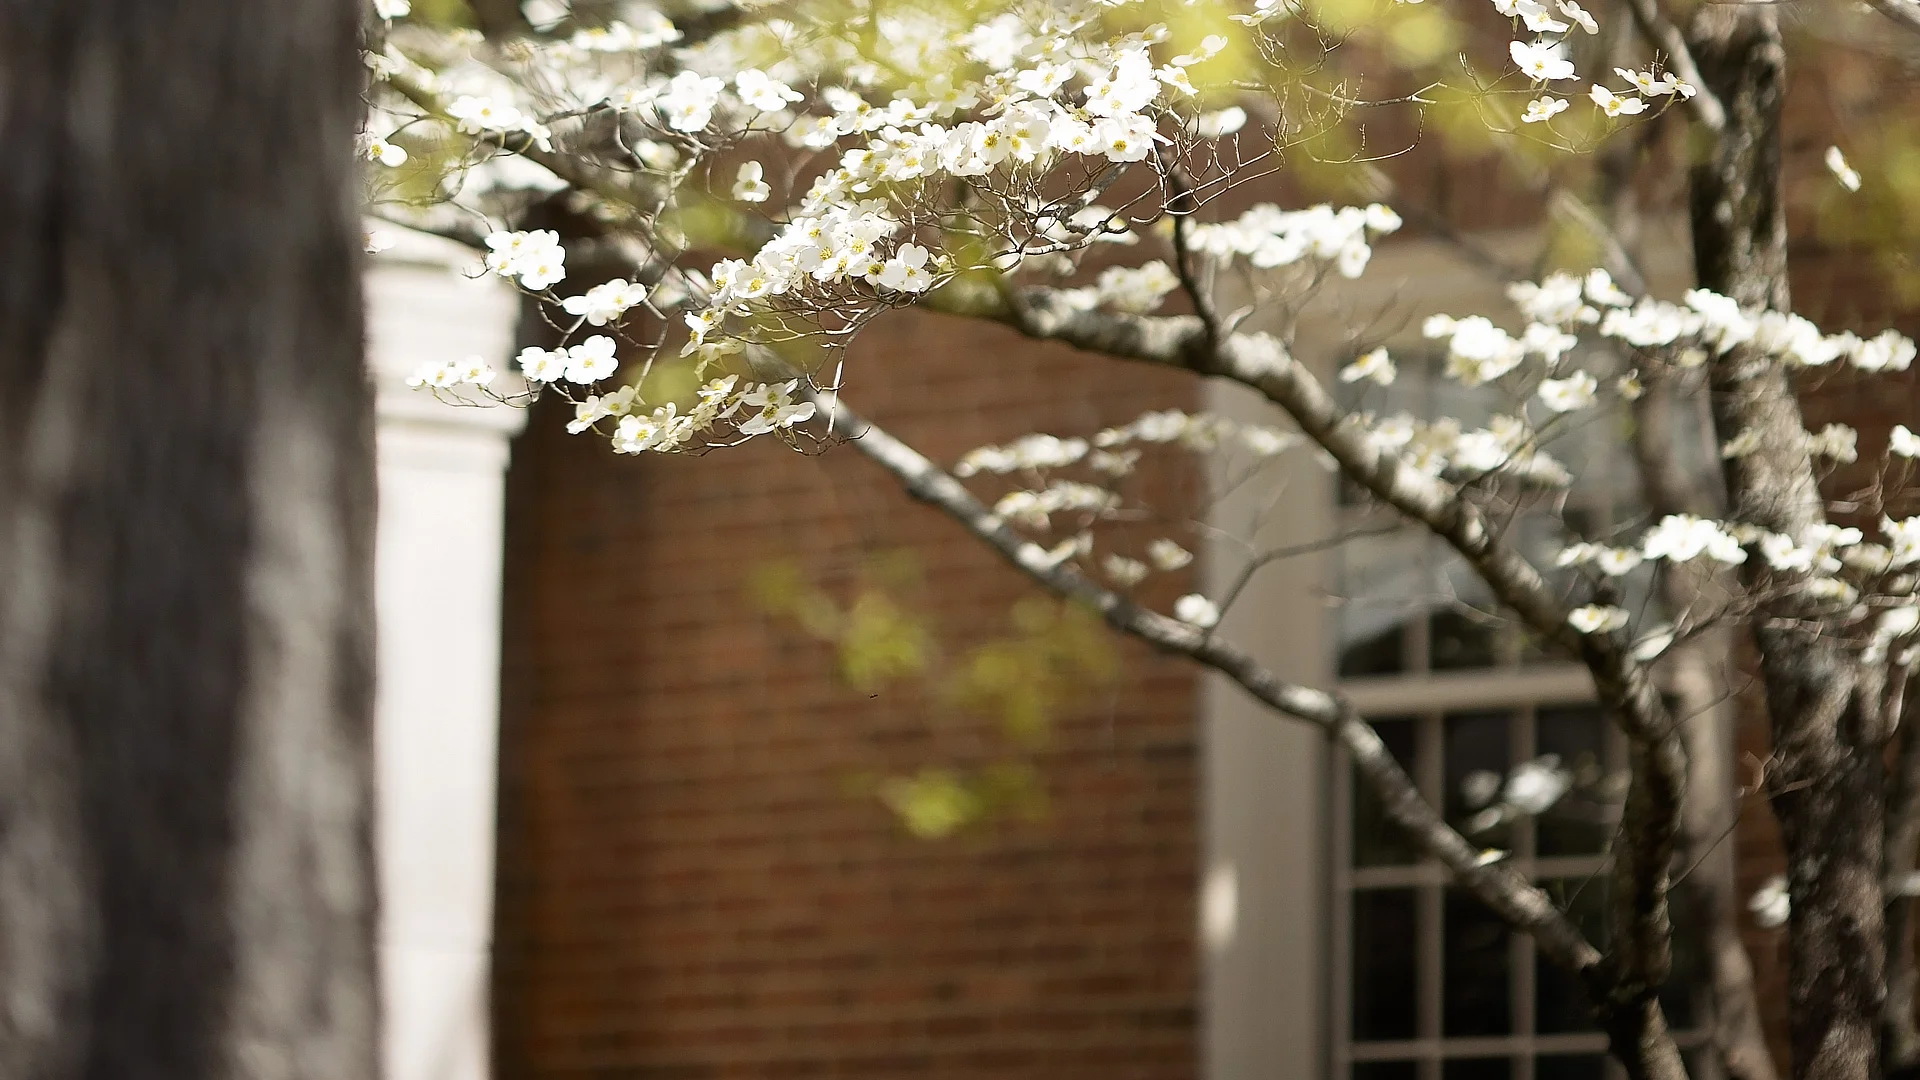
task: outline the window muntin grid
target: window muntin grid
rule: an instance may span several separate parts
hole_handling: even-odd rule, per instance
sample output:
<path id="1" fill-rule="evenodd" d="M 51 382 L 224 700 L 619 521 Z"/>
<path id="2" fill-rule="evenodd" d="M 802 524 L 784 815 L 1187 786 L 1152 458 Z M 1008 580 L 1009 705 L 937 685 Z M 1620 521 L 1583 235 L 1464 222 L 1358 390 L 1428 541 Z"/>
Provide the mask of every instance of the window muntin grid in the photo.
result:
<path id="1" fill-rule="evenodd" d="M 1475 900 L 1449 884 L 1449 874 L 1397 835 L 1341 755 L 1334 771 L 1334 1077 L 1358 1080 L 1401 1076 L 1422 1080 L 1495 1076 L 1515 1080 L 1625 1076 L 1605 1058 L 1606 1037 L 1593 1026 L 1578 980 L 1536 956 L 1530 937 L 1507 928 Z M 1518 818 L 1469 836 L 1476 843 L 1507 852 L 1508 865 L 1544 888 L 1604 948 L 1605 852 L 1617 820 L 1625 741 L 1594 705 L 1588 674 L 1575 665 L 1540 663 L 1505 623 L 1475 621 L 1434 629 L 1436 605 L 1413 603 L 1399 624 L 1356 644 L 1378 649 L 1382 639 L 1397 642 L 1397 671 L 1347 679 L 1343 685 L 1426 797 L 1463 832 L 1475 811 L 1461 793 L 1467 772 L 1483 769 L 1501 774 L 1541 754 L 1554 753 L 1579 778 L 1573 791 L 1539 818 Z M 1480 635 L 1473 648 L 1493 663 L 1453 670 L 1435 661 L 1434 641 L 1449 633 Z M 1663 1002 L 1683 1049 L 1704 1044 L 1694 1027 L 1699 1004 L 1671 992 Z M 1687 969 L 1698 962 L 1683 931 L 1676 933 L 1676 985 L 1695 985 Z"/>
<path id="2" fill-rule="evenodd" d="M 1507 852 L 1508 865 L 1553 894 L 1597 944 L 1604 944 L 1605 851 L 1617 821 L 1625 742 L 1595 707 L 1585 669 L 1549 658 L 1514 622 L 1500 618 L 1483 582 L 1456 556 L 1420 529 L 1384 530 L 1392 517 L 1349 490 L 1338 513 L 1351 539 L 1341 549 L 1336 663 L 1343 690 L 1372 721 L 1424 796 L 1475 843 Z M 1339 754 L 1334 782 L 1334 1077 L 1358 1080 L 1544 1080 L 1621 1077 L 1588 1013 L 1579 981 L 1538 957 L 1528 936 L 1510 930 L 1393 831 Z M 1604 539 L 1608 525 L 1632 519 L 1634 471 L 1617 429 L 1602 421 L 1568 429 L 1546 447 L 1580 479 L 1559 515 L 1578 535 Z M 1583 781 L 1548 813 L 1473 832 L 1461 782 L 1471 770 L 1499 773 L 1550 752 Z M 1404 408 L 1425 419 L 1448 413 L 1475 427 L 1488 409 L 1432 373 L 1436 359 L 1403 364 L 1402 381 L 1363 405 L 1382 416 Z M 1503 521 L 1511 541 L 1545 567 L 1567 536 L 1559 523 L 1540 513 Z M 1664 1003 L 1683 1048 L 1698 1048 L 1694 1002 L 1670 993 Z M 1698 961 L 1677 933 L 1676 968 Z"/>

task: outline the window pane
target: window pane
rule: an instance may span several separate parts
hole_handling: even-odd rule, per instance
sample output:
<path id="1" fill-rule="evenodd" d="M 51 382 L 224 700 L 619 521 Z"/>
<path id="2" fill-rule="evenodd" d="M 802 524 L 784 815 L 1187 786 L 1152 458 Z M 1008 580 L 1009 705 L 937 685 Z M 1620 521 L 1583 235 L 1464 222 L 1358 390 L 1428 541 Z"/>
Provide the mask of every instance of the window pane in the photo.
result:
<path id="1" fill-rule="evenodd" d="M 1536 955 L 1536 1029 L 1543 1034 L 1598 1031 L 1583 984 L 1578 976 Z M 1542 887 L 1597 948 L 1606 949 L 1605 882 L 1603 873 L 1592 878 L 1564 879 L 1541 882 Z"/>
<path id="2" fill-rule="evenodd" d="M 1353 865 L 1359 867 L 1408 864 L 1417 860 L 1417 854 L 1402 830 L 1387 820 L 1380 801 L 1355 769 L 1351 779 L 1353 791 Z M 1414 772 L 1416 752 L 1415 721 L 1403 718 L 1373 720 L 1374 725 L 1393 757 L 1410 773 Z"/>
<path id="3" fill-rule="evenodd" d="M 1543 856 L 1597 854 L 1604 851 L 1614 828 L 1618 811 L 1618 794 L 1612 790 L 1605 763 L 1606 719 L 1596 706 L 1541 708 L 1537 713 L 1536 743 L 1539 753 L 1557 756 L 1560 766 L 1573 773 L 1573 785 L 1566 795 L 1537 819 L 1537 852 Z"/>
<path id="4" fill-rule="evenodd" d="M 1453 607 L 1440 607 L 1433 612 L 1430 619 L 1430 669 L 1436 671 L 1456 670 L 1491 667 L 1496 663 L 1499 622 L 1487 616 Z"/>
<path id="5" fill-rule="evenodd" d="M 1339 660 L 1338 674 L 1343 677 L 1354 677 L 1399 674 L 1405 671 L 1406 627 L 1403 621 L 1372 632 L 1368 637 L 1342 649 Z"/>
<path id="6" fill-rule="evenodd" d="M 1535 1059 L 1535 1076 L 1540 1080 L 1606 1080 L 1606 1056 L 1601 1054 L 1573 1056 L 1540 1056 Z M 1695 1077 L 1700 1074 L 1689 1073 Z"/>
<path id="7" fill-rule="evenodd" d="M 1444 1062 L 1442 1068 L 1442 1080 L 1509 1080 L 1512 1071 L 1510 1058 L 1487 1058 L 1483 1059 L 1455 1059 Z"/>
<path id="8" fill-rule="evenodd" d="M 1471 842 L 1486 847 L 1504 849 L 1511 848 L 1511 827 L 1504 822 L 1475 821 L 1488 809 L 1484 800 L 1496 791 L 1512 765 L 1509 748 L 1510 713 L 1502 711 L 1449 714 L 1444 719 L 1444 806 L 1447 822 L 1463 832 Z"/>
<path id="9" fill-rule="evenodd" d="M 1338 610 L 1338 673 L 1344 677 L 1377 676 L 1407 672 L 1409 632 L 1426 619 L 1431 587 L 1425 569 L 1425 553 L 1430 543 L 1426 535 L 1408 530 L 1391 534 L 1357 537 L 1340 547 L 1340 594 L 1348 599 Z"/>
<path id="10" fill-rule="evenodd" d="M 1504 1035 L 1511 1032 L 1511 995 L 1509 930 L 1503 922 L 1483 904 L 1463 890 L 1449 889 L 1445 897 L 1443 953 L 1443 1035 L 1450 1036 Z"/>
<path id="11" fill-rule="evenodd" d="M 1357 1041 L 1413 1038 L 1416 1034 L 1417 942 L 1416 892 L 1410 889 L 1361 890 L 1352 894 L 1353 976 L 1353 1038 Z"/>
<path id="12" fill-rule="evenodd" d="M 1353 1080 L 1418 1080 L 1418 1064 L 1410 1061 L 1396 1061 L 1392 1062 L 1375 1062 L 1353 1063 L 1350 1075 Z"/>

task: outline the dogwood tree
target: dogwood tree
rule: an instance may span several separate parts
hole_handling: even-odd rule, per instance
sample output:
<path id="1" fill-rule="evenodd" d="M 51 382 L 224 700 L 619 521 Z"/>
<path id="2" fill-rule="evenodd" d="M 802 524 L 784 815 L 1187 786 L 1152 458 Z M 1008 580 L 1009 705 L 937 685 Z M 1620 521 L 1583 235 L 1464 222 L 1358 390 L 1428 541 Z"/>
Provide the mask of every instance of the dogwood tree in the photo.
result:
<path id="1" fill-rule="evenodd" d="M 1894 330 L 1822 326 L 1791 311 L 1781 133 L 1789 47 L 1831 50 L 1887 41 L 1920 25 L 1904 0 L 1836 14 L 1826 34 L 1789 38 L 1781 5 L 1513 0 L 1077 0 L 892 5 L 878 0 L 796 0 L 677 11 L 609 0 L 475 2 L 469 10 L 375 0 L 365 149 L 374 214 L 472 242 L 481 272 L 516 282 L 548 333 L 500 372 L 483 359 L 421 370 L 421 389 L 460 401 L 515 404 L 555 394 L 573 405 L 570 430 L 623 454 L 707 452 L 759 438 L 865 456 L 1051 593 L 1086 604 L 1115 629 L 1224 673 L 1277 714 L 1324 729 L 1418 849 L 1586 985 L 1615 1057 L 1637 1078 L 1686 1075 L 1657 994 L 1671 974 L 1675 891 L 1701 912 L 1715 1069 L 1771 1078 L 1724 843 L 1740 810 L 1726 744 L 1733 689 L 1753 684 L 1775 747 L 1757 778 L 1784 833 L 1789 872 L 1755 907 L 1786 930 L 1794 1076 L 1867 1077 L 1920 1062 L 1906 884 L 1920 840 L 1920 743 L 1902 721 L 1919 620 L 1920 513 L 1910 484 L 1920 436 L 1896 426 L 1889 441 L 1806 419 L 1801 394 L 1812 383 L 1905 372 L 1916 346 Z M 1336 692 L 1281 680 L 1218 628 L 1240 591 L 1149 607 L 1135 590 L 1190 557 L 1165 536 L 1134 550 L 1112 528 L 1143 511 L 1126 480 L 1146 452 L 1263 463 L 1308 454 L 1363 500 L 1450 550 L 1482 587 L 1484 611 L 1590 671 L 1596 697 L 1631 749 L 1611 861 L 1606 939 L 1590 939 L 1544 893 L 1424 799 L 1367 721 Z M 909 305 L 1002 324 L 1021 335 L 1250 387 L 1285 420 L 1268 426 L 1167 409 L 1100 431 L 1017 432 L 952 462 L 936 462 L 858 414 L 862 372 L 845 350 L 872 320 Z M 1337 355 L 1296 355 L 1296 320 L 1410 223 L 1510 283 L 1500 310 L 1415 312 L 1431 354 L 1389 351 L 1381 327 L 1355 326 Z M 1517 267 L 1392 183 L 1396 157 L 1467 144 L 1511 164 L 1556 224 L 1546 256 Z M 1621 432 L 1637 467 L 1633 510 L 1602 521 L 1569 512 L 1590 471 L 1558 447 L 1595 424 Z M 1684 194 L 1694 279 L 1663 293 L 1641 267 L 1643 221 L 1673 209 L 1668 191 Z M 1545 759 L 1478 785 L 1493 815 L 1539 813 L 1570 781 Z M 1402 369 L 1428 361 L 1454 414 L 1393 407 Z M 1817 201 L 1837 215 L 1871 183 L 1835 144 Z M 1243 579 L 1286 552 L 1254 552 Z"/>

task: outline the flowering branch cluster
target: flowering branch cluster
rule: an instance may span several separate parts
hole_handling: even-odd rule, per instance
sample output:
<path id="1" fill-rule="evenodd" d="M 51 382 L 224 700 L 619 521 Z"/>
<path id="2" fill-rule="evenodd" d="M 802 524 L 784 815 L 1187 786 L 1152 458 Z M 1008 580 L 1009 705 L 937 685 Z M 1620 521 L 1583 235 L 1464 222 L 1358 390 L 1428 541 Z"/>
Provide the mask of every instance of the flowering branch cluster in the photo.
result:
<path id="1" fill-rule="evenodd" d="M 519 403 L 550 393 L 573 405 L 570 432 L 599 434 L 619 453 L 696 452 L 766 435 L 794 444 L 845 438 L 1049 590 L 1092 603 L 1118 628 L 1221 669 L 1266 703 L 1323 726 L 1349 750 L 1431 855 L 1568 965 L 1593 970 L 1599 955 L 1526 883 L 1499 874 L 1420 799 L 1363 720 L 1332 696 L 1279 682 L 1217 638 L 1242 581 L 1222 596 L 1188 592 L 1161 614 L 1134 602 L 1138 586 L 1193 562 L 1133 479 L 1146 456 L 1178 449 L 1255 472 L 1301 446 L 1375 504 L 1449 548 L 1536 637 L 1586 666 L 1637 758 L 1628 800 L 1644 828 L 1621 833 L 1619 895 L 1637 897 L 1639 925 L 1617 924 L 1624 1002 L 1659 976 L 1666 886 L 1686 765 L 1650 667 L 1713 624 L 1762 613 L 1843 639 L 1858 662 L 1904 677 L 1920 625 L 1920 516 L 1906 493 L 1920 437 L 1900 426 L 1877 459 L 1844 424 L 1719 422 L 1709 435 L 1724 467 L 1793 454 L 1821 472 L 1877 470 L 1835 523 L 1819 511 L 1784 524 L 1739 508 L 1580 520 L 1569 510 L 1596 481 L 1574 440 L 1654 401 L 1726 393 L 1756 376 L 1813 379 L 1907 371 L 1916 345 L 1893 330 L 1862 338 L 1700 288 L 1662 300 L 1621 264 L 1512 284 L 1509 312 L 1431 314 L 1416 344 L 1354 326 L 1340 355 L 1295 358 L 1293 327 L 1306 304 L 1373 267 L 1376 245 L 1405 224 L 1384 202 L 1256 202 L 1244 192 L 1370 101 L 1325 60 L 1354 26 L 1292 0 L 1081 0 L 883 7 L 859 0 L 747 4 L 679 25 L 641 3 L 602 4 L 589 16 L 552 2 L 527 5 L 533 34 L 505 41 L 417 22 L 404 0 L 379 0 L 392 34 L 368 62 L 375 77 L 364 141 L 376 212 L 471 241 L 486 273 L 519 288 L 550 334 L 518 355 L 509 379 L 480 359 L 424 367 L 412 382 L 438 395 Z M 856 416 L 840 398 L 845 348 L 876 316 L 911 304 L 1001 322 L 1031 337 L 1245 384 L 1287 415 L 1289 429 L 1160 410 L 1109 430 L 1024 436 L 967 452 L 948 473 Z M 1578 148 L 1669 110 L 1714 134 L 1734 123 L 1655 0 L 1624 0 L 1651 54 L 1607 53 L 1614 78 L 1589 81 L 1584 119 L 1567 99 L 1601 21 L 1574 0 L 1494 0 L 1517 30 L 1476 102 L 1514 94 L 1506 140 Z M 1479 780 L 1483 823 L 1554 806 L 1575 780 L 1544 757 L 1503 779 Z M 1419 0 L 1383 0 L 1378 21 L 1411 17 Z M 1828 166 L 1845 189 L 1862 183 L 1836 147 Z M 1393 101 L 1424 109 L 1438 83 Z M 1672 1050 L 1655 1016 L 1645 1045 Z"/>

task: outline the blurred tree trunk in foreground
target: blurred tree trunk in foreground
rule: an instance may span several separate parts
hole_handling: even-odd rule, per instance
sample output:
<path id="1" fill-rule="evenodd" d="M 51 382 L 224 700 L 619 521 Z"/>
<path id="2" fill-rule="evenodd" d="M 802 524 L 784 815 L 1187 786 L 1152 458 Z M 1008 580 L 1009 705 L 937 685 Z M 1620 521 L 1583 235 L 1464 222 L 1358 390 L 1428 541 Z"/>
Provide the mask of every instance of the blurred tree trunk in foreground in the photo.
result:
<path id="1" fill-rule="evenodd" d="M 370 772 L 372 468 L 370 394 L 364 383 L 352 166 L 359 80 L 352 0 L 0 0 L 0 514 L 0 1075 L 12 1080 L 247 1077 L 358 1080 L 376 1075 Z"/>

